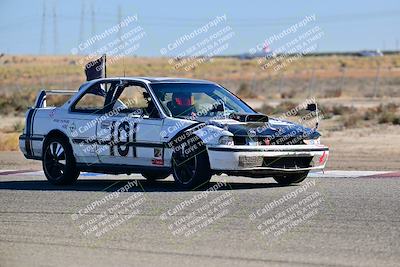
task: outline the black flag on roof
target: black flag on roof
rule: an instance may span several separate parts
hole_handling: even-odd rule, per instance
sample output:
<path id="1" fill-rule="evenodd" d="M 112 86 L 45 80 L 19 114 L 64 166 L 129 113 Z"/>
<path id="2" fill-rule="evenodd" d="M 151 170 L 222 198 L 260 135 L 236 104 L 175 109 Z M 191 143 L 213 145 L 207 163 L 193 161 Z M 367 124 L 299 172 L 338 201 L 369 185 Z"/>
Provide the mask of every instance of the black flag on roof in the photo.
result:
<path id="1" fill-rule="evenodd" d="M 106 55 L 104 54 L 103 56 L 98 59 L 95 60 L 90 62 L 85 65 L 85 72 L 87 80 L 88 81 L 101 78 L 106 77 Z"/>

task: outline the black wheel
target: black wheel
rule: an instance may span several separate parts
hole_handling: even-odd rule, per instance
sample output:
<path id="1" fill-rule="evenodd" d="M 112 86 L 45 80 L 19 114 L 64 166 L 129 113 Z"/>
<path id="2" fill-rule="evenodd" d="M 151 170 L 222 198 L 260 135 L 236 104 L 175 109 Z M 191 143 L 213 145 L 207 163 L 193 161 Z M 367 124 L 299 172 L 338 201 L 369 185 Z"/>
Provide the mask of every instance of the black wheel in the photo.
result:
<path id="1" fill-rule="evenodd" d="M 170 173 L 166 173 L 162 172 L 161 173 L 153 172 L 147 172 L 145 173 L 141 173 L 141 175 L 149 181 L 153 181 L 165 179 L 170 175 Z"/>
<path id="2" fill-rule="evenodd" d="M 44 151 L 42 163 L 44 172 L 49 182 L 53 184 L 60 185 L 72 184 L 76 181 L 80 173 L 80 171 L 76 169 L 76 164 L 72 149 L 68 141 L 65 140 L 65 138 L 57 137 L 51 137 L 46 142 L 44 146 Z"/>
<path id="3" fill-rule="evenodd" d="M 192 189 L 198 187 L 198 186 L 207 184 L 211 178 L 211 172 L 208 155 L 205 147 L 202 151 L 194 155 L 186 156 L 179 152 L 173 153 L 172 164 L 173 174 L 175 182 L 179 187 L 186 189 Z"/>
<path id="4" fill-rule="evenodd" d="M 308 171 L 304 172 L 298 173 L 292 173 L 276 176 L 274 176 L 275 181 L 279 184 L 284 185 L 288 185 L 294 183 L 300 183 L 304 180 L 305 180 L 308 174 Z"/>

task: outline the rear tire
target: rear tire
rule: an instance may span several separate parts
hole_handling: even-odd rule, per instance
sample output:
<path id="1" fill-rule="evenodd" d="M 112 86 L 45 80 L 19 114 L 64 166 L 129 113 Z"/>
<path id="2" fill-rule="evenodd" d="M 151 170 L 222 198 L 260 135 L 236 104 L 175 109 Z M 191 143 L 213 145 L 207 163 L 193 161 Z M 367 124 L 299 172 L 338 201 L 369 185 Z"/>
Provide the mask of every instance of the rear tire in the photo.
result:
<path id="1" fill-rule="evenodd" d="M 202 151 L 194 155 L 184 157 L 181 152 L 173 153 L 172 160 L 172 167 L 174 179 L 176 184 L 180 187 L 186 189 L 193 189 L 202 185 L 207 184 L 210 180 L 212 175 L 211 172 L 208 155 L 205 147 Z"/>
<path id="2" fill-rule="evenodd" d="M 43 152 L 44 151 L 42 159 L 42 164 L 45 175 L 49 182 L 56 185 L 66 185 L 74 183 L 77 179 L 80 173 L 80 172 L 76 167 L 76 163 L 71 146 L 66 138 L 60 137 L 50 137 L 45 143 Z"/>
<path id="3" fill-rule="evenodd" d="M 295 183 L 300 183 L 306 179 L 308 174 L 308 171 L 304 172 L 298 173 L 292 173 L 276 176 L 273 177 L 276 182 L 281 185 L 287 185 Z"/>

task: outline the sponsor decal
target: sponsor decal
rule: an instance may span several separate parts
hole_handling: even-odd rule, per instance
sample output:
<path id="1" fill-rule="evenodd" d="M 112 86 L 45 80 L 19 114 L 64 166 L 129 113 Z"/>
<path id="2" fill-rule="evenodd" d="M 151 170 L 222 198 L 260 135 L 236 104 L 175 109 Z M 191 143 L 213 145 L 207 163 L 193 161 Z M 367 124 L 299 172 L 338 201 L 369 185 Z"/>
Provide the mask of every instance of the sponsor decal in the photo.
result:
<path id="1" fill-rule="evenodd" d="M 162 158 L 162 151 L 163 153 L 162 149 L 163 148 L 154 148 L 154 158 Z"/>
<path id="2" fill-rule="evenodd" d="M 152 164 L 155 165 L 164 165 L 163 154 L 163 148 L 154 148 L 154 158 L 152 160 Z"/>
<path id="3" fill-rule="evenodd" d="M 70 132 L 73 137 L 79 136 L 78 135 L 76 126 L 74 122 L 72 122 L 69 126 L 69 128 L 68 126 Z"/>
<path id="4" fill-rule="evenodd" d="M 53 119 L 56 113 L 57 109 L 57 108 L 54 109 L 49 112 L 49 117 Z"/>
<path id="5" fill-rule="evenodd" d="M 319 163 L 321 164 L 325 161 L 327 156 L 326 151 L 325 150 L 322 155 L 319 159 Z"/>
<path id="6" fill-rule="evenodd" d="M 152 164 L 155 165 L 164 165 L 164 163 L 163 159 L 152 159 Z"/>

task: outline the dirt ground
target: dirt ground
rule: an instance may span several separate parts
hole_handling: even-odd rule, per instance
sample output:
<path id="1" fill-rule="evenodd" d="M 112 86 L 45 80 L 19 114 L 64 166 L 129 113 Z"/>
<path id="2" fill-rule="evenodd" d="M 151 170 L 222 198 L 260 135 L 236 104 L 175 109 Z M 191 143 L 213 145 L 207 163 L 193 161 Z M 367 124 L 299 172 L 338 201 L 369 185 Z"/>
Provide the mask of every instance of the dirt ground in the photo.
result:
<path id="1" fill-rule="evenodd" d="M 327 164 L 327 169 L 344 170 L 400 170 L 400 126 L 386 125 L 381 124 L 368 128 L 347 129 L 343 131 L 337 131 L 328 133 L 321 138 L 322 142 L 330 147 L 330 157 Z"/>

